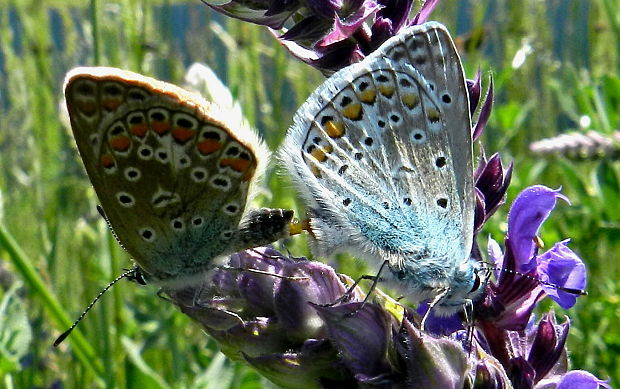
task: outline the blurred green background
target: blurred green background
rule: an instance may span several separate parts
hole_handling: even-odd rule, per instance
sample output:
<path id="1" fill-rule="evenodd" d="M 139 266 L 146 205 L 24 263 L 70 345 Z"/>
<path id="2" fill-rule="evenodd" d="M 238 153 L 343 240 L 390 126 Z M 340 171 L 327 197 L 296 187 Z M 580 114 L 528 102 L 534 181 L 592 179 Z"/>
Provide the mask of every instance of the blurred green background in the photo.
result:
<path id="1" fill-rule="evenodd" d="M 62 84 L 66 71 L 77 65 L 111 65 L 181 84 L 185 69 L 196 60 L 210 65 L 235 94 L 249 119 L 275 151 L 286 131 L 295 110 L 323 79 L 318 72 L 295 60 L 261 27 L 235 21 L 214 13 L 198 1 L 14 1 L 0 0 L 0 387 L 30 388 L 34 387 L 253 388 L 272 386 L 247 367 L 231 363 L 218 352 L 217 345 L 171 306 L 155 295 L 156 289 L 122 282 L 111 290 L 59 349 L 51 344 L 107 282 L 131 265 L 126 254 L 119 248 L 94 208 L 98 203 L 78 157 L 71 134 L 61 120 Z M 568 346 L 573 369 L 587 369 L 601 378 L 620 382 L 619 286 L 620 268 L 620 163 L 608 159 L 574 162 L 561 158 L 545 159 L 528 152 L 528 143 L 565 132 L 595 130 L 607 135 L 620 127 L 620 2 L 613 0 L 444 1 L 430 17 L 447 25 L 456 38 L 470 79 L 478 68 L 494 76 L 496 96 L 492 118 L 482 139 L 487 155 L 500 151 L 505 164 L 514 159 L 515 173 L 508 194 L 508 203 L 526 186 L 537 184 L 563 188 L 573 205 L 560 203 L 540 233 L 549 246 L 563 238 L 572 237 L 571 247 L 582 256 L 589 269 L 588 294 L 569 313 L 572 324 Z M 272 169 L 259 202 L 265 205 L 296 208 L 290 183 Z M 485 248 L 487 233 L 500 241 L 505 233 L 507 205 L 487 223 L 479 241 Z M 286 245 L 296 255 L 307 253 L 303 238 L 296 238 Z M 362 272 L 351 260 L 340 269 L 353 275 Z M 561 309 L 548 303 L 542 309 Z"/>

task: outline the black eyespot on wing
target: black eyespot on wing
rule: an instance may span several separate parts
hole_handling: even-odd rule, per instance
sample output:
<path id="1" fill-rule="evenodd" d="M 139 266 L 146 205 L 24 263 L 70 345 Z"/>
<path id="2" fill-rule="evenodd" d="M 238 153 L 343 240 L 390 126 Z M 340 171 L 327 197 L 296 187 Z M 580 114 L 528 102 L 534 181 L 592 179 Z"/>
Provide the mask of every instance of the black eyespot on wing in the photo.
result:
<path id="1" fill-rule="evenodd" d="M 335 120 L 334 119 L 334 117 L 329 115 L 326 115 L 321 118 L 321 125 L 324 126 L 327 122 Z"/>
<path id="2" fill-rule="evenodd" d="M 184 118 L 178 118 L 176 122 L 177 126 L 185 128 L 191 128 L 193 127 L 193 123 L 189 120 Z"/>
<path id="3" fill-rule="evenodd" d="M 150 119 L 154 121 L 161 121 L 165 120 L 165 116 L 162 112 L 156 111 L 151 113 L 150 114 Z"/>
<path id="4" fill-rule="evenodd" d="M 122 95 L 122 90 L 119 86 L 115 85 L 105 85 L 103 89 L 103 93 L 107 95 L 114 96 L 118 96 Z"/>

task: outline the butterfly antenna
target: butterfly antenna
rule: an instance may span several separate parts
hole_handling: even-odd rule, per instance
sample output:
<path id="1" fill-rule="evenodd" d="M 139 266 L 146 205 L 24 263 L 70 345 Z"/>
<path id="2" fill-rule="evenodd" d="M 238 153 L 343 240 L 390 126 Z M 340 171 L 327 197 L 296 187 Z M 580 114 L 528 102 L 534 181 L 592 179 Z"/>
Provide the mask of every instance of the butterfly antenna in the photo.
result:
<path id="1" fill-rule="evenodd" d="M 54 341 L 53 346 L 56 347 L 66 339 L 73 330 L 85 316 L 92 308 L 102 296 L 105 293 L 115 284 L 123 278 L 127 278 L 135 281 L 139 283 L 143 283 L 144 279 L 141 273 L 137 267 L 128 270 L 120 275 L 101 290 L 97 296 L 93 300 L 86 308 L 78 318 L 71 326 L 69 329 L 64 332 Z"/>
<path id="2" fill-rule="evenodd" d="M 127 251 L 125 247 L 120 240 L 118 236 L 114 230 L 102 207 L 99 205 L 96 206 L 98 212 L 102 217 L 105 221 L 112 235 L 119 245 L 126 251 Z"/>
<path id="3" fill-rule="evenodd" d="M 520 276 L 521 277 L 534 281 L 542 285 L 548 286 L 564 292 L 576 295 L 581 295 L 583 296 L 588 295 L 587 291 L 581 289 L 564 287 L 550 282 L 539 279 L 535 277 L 512 269 L 500 268 L 491 265 L 485 268 L 490 271 L 499 271 Z"/>

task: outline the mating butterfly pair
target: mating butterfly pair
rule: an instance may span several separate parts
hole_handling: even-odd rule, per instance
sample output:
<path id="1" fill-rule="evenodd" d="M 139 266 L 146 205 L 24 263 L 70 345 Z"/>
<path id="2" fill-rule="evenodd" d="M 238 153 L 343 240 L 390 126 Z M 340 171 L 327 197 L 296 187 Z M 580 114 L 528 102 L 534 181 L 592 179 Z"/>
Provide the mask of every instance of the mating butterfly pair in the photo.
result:
<path id="1" fill-rule="evenodd" d="M 338 71 L 316 90 L 298 111 L 279 155 L 293 179 L 307 204 L 315 254 L 324 255 L 346 250 L 378 265 L 387 259 L 387 279 L 402 287 L 404 294 L 416 301 L 431 298 L 446 311 L 457 311 L 478 289 L 477 261 L 470 259 L 473 235 L 474 199 L 470 108 L 462 65 L 446 28 L 436 22 L 410 28 L 385 42 L 378 50 L 359 63 Z M 246 211 L 247 200 L 269 156 L 261 141 L 228 111 L 175 86 L 136 74 L 110 68 L 77 68 L 67 75 L 65 94 L 75 138 L 86 169 L 108 219 L 121 242 L 150 282 L 166 286 L 187 285 L 215 266 L 217 259 L 236 251 L 266 244 L 289 235 L 292 211 L 263 209 Z"/>

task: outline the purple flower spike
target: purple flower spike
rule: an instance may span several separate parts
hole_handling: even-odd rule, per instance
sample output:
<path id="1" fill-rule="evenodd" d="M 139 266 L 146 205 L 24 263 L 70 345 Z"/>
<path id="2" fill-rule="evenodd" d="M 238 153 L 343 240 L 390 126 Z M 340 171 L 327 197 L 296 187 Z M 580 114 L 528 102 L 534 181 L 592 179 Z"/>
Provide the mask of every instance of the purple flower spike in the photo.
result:
<path id="1" fill-rule="evenodd" d="M 570 323 L 567 318 L 566 322 L 562 324 L 557 324 L 554 313 L 547 313 L 540 321 L 534 337 L 527 360 L 530 365 L 535 369 L 538 380 L 547 375 L 556 364 L 562 355 L 568 334 Z"/>
<path id="2" fill-rule="evenodd" d="M 512 206 L 508 218 L 508 235 L 506 244 L 512 252 L 514 257 L 516 267 L 514 270 L 527 274 L 533 271 L 537 265 L 535 256 L 536 246 L 535 239 L 542 224 L 549 216 L 555 205 L 558 198 L 569 202 L 567 198 L 559 193 L 559 190 L 554 190 L 544 186 L 539 185 L 528 188 L 521 192 Z"/>
<path id="3" fill-rule="evenodd" d="M 424 23 L 439 1 L 435 0 L 426 1 L 412 21 L 407 19 L 413 6 L 413 0 L 286 0 L 282 1 L 266 0 L 231 0 L 223 4 L 215 0 L 202 0 L 215 10 L 231 17 L 266 26 L 278 31 L 272 31 L 280 43 L 299 59 L 328 75 L 346 66 L 360 61 L 375 50 L 385 41 L 411 25 Z"/>

